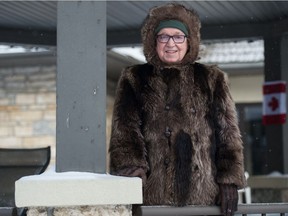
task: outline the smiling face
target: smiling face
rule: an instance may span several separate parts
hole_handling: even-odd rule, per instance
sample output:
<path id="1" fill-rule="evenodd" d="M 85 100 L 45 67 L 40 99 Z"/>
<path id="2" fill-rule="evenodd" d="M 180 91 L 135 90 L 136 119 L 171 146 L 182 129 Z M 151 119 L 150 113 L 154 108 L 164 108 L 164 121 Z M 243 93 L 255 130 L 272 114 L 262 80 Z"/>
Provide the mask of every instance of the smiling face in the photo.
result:
<path id="1" fill-rule="evenodd" d="M 168 64 L 180 63 L 181 61 L 184 57 L 187 52 L 188 48 L 187 38 L 185 38 L 183 43 L 175 43 L 173 39 L 171 38 L 170 37 L 167 43 L 162 43 L 157 40 L 157 44 L 156 49 L 158 55 L 161 61 Z M 181 35 L 185 35 L 181 30 L 174 28 L 162 28 L 157 35 L 166 35 L 170 36 Z"/>

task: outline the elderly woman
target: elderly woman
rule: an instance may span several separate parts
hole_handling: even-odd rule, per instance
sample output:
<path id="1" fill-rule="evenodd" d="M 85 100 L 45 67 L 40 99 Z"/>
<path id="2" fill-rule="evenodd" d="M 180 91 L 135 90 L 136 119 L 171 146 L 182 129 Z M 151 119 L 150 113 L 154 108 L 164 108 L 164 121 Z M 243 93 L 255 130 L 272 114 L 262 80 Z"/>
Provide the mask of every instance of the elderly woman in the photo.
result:
<path id="1" fill-rule="evenodd" d="M 221 203 L 222 211 L 225 215 L 232 215 L 237 208 L 238 196 L 237 189 L 243 187 L 245 183 L 243 164 L 243 148 L 236 115 L 234 103 L 229 92 L 226 75 L 215 66 L 209 66 L 197 63 L 200 40 L 200 21 L 195 11 L 189 10 L 182 5 L 170 4 L 153 8 L 149 12 L 142 28 L 142 36 L 145 56 L 148 64 L 130 66 L 122 72 L 117 89 L 112 124 L 112 132 L 110 144 L 110 169 L 112 174 L 142 177 L 143 183 L 144 205 L 174 205 L 178 206 L 191 205 L 211 205 Z"/>

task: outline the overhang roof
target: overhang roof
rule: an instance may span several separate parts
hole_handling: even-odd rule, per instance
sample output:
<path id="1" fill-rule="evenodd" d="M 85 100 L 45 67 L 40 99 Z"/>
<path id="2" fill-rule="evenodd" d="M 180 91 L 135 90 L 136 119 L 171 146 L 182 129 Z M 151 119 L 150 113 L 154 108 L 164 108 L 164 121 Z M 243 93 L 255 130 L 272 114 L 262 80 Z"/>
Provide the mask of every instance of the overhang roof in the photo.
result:
<path id="1" fill-rule="evenodd" d="M 268 34 L 269 30 L 273 29 L 274 34 L 276 34 L 288 31 L 288 1 L 181 1 L 181 3 L 198 11 L 202 24 L 202 38 L 205 40 L 239 38 L 261 37 Z M 10 43 L 56 45 L 57 14 L 57 1 L 0 1 L 0 43 Z M 166 3 L 167 1 L 107 1 L 107 40 L 108 46 L 118 46 L 138 44 L 141 42 L 139 29 L 149 9 L 154 6 Z"/>
<path id="2" fill-rule="evenodd" d="M 288 31 L 288 1 L 183 1 L 179 2 L 198 11 L 202 25 L 201 33 L 202 41 L 208 42 L 216 40 L 235 41 L 246 39 L 258 39 L 282 34 Z M 14 45 L 18 44 L 35 46 L 49 46 L 53 48 L 51 53 L 38 55 L 36 53 L 30 54 L 34 59 L 37 55 L 44 63 L 55 63 L 56 59 L 53 49 L 56 45 L 57 13 L 57 1 L 0 1 L 0 44 L 5 44 Z M 111 1 L 107 0 L 107 42 L 108 48 L 120 46 L 132 46 L 141 44 L 140 29 L 143 21 L 151 7 L 169 2 L 170 1 Z M 108 77 L 107 81 L 108 89 L 114 89 L 121 70 L 125 66 L 138 63 L 137 60 L 115 53 L 108 49 L 107 56 L 107 70 Z M 1 57 L 1 65 L 16 64 L 15 62 L 25 65 L 26 60 L 19 60 L 15 61 L 15 55 L 12 60 L 9 56 Z M 247 65 L 237 65 L 232 67 L 229 65 L 226 71 L 230 73 L 243 73 L 243 67 L 246 72 Z M 252 66 L 257 68 L 257 73 L 263 69 L 263 62 Z M 18 55 L 17 59 L 23 59 L 23 55 Z M 251 73 L 251 63 L 249 66 L 249 73 Z"/>

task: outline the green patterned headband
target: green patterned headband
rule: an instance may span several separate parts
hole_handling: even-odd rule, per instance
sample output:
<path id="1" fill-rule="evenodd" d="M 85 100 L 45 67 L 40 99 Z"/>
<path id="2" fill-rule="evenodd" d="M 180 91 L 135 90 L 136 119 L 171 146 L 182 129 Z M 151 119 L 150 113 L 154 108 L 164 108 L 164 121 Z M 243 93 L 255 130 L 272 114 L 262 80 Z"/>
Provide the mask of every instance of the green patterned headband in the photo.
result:
<path id="1" fill-rule="evenodd" d="M 188 34 L 188 30 L 185 24 L 177 20 L 163 20 L 165 21 L 161 21 L 158 26 L 155 30 L 155 34 L 157 34 L 161 29 L 166 28 L 176 28 L 180 30 L 187 36 Z"/>

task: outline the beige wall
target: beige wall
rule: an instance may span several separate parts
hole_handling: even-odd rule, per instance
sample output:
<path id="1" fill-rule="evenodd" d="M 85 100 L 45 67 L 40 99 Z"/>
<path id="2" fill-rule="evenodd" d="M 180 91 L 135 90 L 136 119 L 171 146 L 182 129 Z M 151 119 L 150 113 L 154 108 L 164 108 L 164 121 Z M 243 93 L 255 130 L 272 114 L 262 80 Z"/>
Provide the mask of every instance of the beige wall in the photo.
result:
<path id="1" fill-rule="evenodd" d="M 230 85 L 231 89 L 231 93 L 233 98 L 236 103 L 245 103 L 258 102 L 262 102 L 263 96 L 262 91 L 262 87 L 264 80 L 264 79 L 263 75 L 259 74 L 255 75 L 235 76 L 229 76 Z"/>

